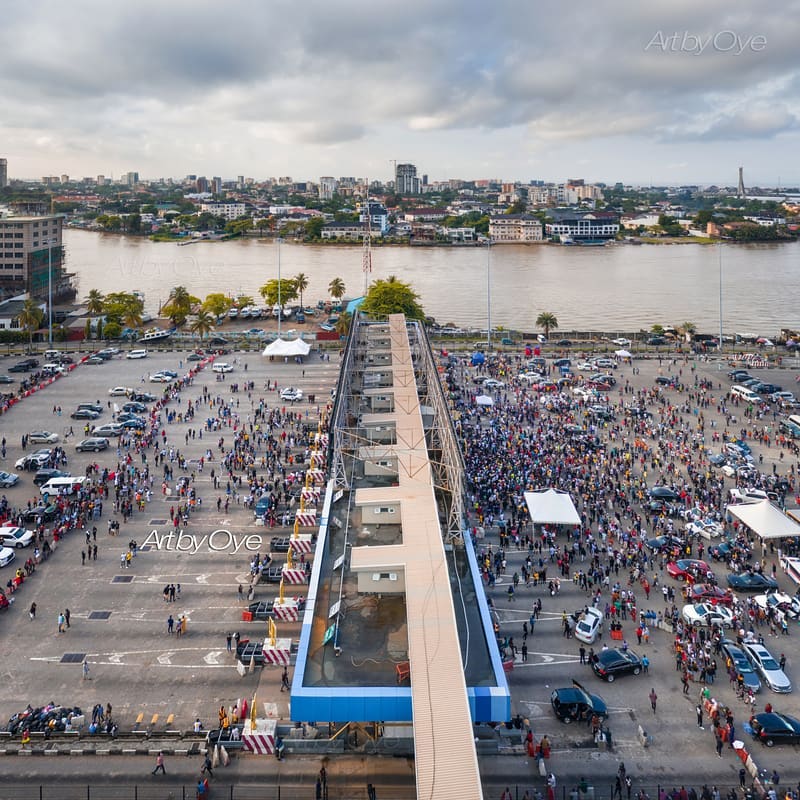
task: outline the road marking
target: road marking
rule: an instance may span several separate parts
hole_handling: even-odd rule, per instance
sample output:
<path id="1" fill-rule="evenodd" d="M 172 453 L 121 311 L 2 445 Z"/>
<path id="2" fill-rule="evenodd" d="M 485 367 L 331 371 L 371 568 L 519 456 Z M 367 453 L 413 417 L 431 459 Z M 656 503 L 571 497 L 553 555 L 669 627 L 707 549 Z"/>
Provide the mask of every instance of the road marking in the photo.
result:
<path id="1" fill-rule="evenodd" d="M 225 651 L 210 651 L 207 655 L 203 657 L 203 661 L 208 665 L 212 665 L 216 666 L 219 662 L 219 657 L 223 655 Z"/>
<path id="2" fill-rule="evenodd" d="M 207 574 L 201 574 L 196 576 L 195 581 L 200 584 L 208 584 L 208 579 L 209 575 Z"/>
<path id="3" fill-rule="evenodd" d="M 162 654 L 157 657 L 158 663 L 163 666 L 171 665 L 171 658 L 174 654 L 174 651 L 169 651 Z"/>

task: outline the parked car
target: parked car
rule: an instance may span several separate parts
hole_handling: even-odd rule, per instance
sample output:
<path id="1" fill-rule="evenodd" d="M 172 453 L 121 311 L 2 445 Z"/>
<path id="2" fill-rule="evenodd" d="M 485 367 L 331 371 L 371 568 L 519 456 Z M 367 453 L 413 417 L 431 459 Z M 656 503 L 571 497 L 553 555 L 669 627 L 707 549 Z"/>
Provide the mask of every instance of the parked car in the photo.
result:
<path id="1" fill-rule="evenodd" d="M 125 420 L 121 423 L 123 428 L 126 429 L 142 431 L 146 429 L 147 425 L 147 421 L 137 417 L 132 417 Z"/>
<path id="2" fill-rule="evenodd" d="M 576 621 L 574 631 L 574 635 L 576 639 L 587 644 L 592 644 L 602 631 L 604 618 L 603 613 L 598 609 L 592 606 L 588 606 L 582 611 Z"/>
<path id="3" fill-rule="evenodd" d="M 130 395 L 130 399 L 136 401 L 144 403 L 148 403 L 155 402 L 158 398 L 154 395 L 148 392 L 140 391 L 133 391 Z"/>
<path id="4" fill-rule="evenodd" d="M 119 386 L 111 388 L 108 392 L 109 396 L 127 396 L 133 391 L 130 387 Z"/>
<path id="5" fill-rule="evenodd" d="M 675 491 L 669 487 L 665 486 L 656 486 L 650 489 L 648 493 L 651 498 L 655 498 L 663 500 L 674 501 L 680 500 L 680 495 Z"/>
<path id="6" fill-rule="evenodd" d="M 732 606 L 734 598 L 730 590 L 726 591 L 716 585 L 707 583 L 696 583 L 684 586 L 683 595 L 689 604 L 695 604 L 716 605 Z"/>
<path id="7" fill-rule="evenodd" d="M 55 504 L 42 502 L 30 508 L 26 508 L 22 515 L 25 522 L 35 522 L 39 517 L 46 522 L 53 520 L 58 515 L 58 508 Z"/>
<path id="8" fill-rule="evenodd" d="M 34 532 L 20 527 L 2 527 L 0 530 L 0 543 L 5 547 L 19 549 L 29 546 L 33 543 L 35 536 Z"/>
<path id="9" fill-rule="evenodd" d="M 749 659 L 741 648 L 734 642 L 724 638 L 721 643 L 722 652 L 726 657 L 730 659 L 738 677 L 741 676 L 743 685 L 746 690 L 751 690 L 756 694 L 761 688 L 761 682 Z"/>
<path id="10" fill-rule="evenodd" d="M 691 583 L 704 581 L 709 575 L 713 575 L 711 568 L 706 562 L 698 559 L 681 559 L 667 564 L 667 571 L 670 576 L 676 579 L 686 581 Z"/>
<path id="11" fill-rule="evenodd" d="M 286 400 L 292 402 L 301 401 L 303 397 L 303 393 L 300 389 L 292 387 L 287 387 L 281 391 L 280 396 L 282 400 Z"/>
<path id="12" fill-rule="evenodd" d="M 800 743 L 800 721 L 794 717 L 773 711 L 756 714 L 750 718 L 750 726 L 753 738 L 759 741 L 768 747 L 772 747 L 777 744 L 795 744 Z"/>
<path id="13" fill-rule="evenodd" d="M 38 486 L 43 485 L 53 478 L 62 477 L 71 477 L 70 473 L 54 468 L 45 468 L 37 471 L 33 479 L 33 483 Z"/>
<path id="14" fill-rule="evenodd" d="M 135 401 L 129 401 L 122 405 L 122 411 L 126 412 L 143 413 L 147 412 L 147 406 L 141 402 Z"/>
<path id="15" fill-rule="evenodd" d="M 28 438 L 30 442 L 35 443 L 52 444 L 59 441 L 59 436 L 58 434 L 43 430 L 38 430 L 30 433 Z"/>
<path id="16" fill-rule="evenodd" d="M 47 447 L 21 457 L 15 464 L 15 469 L 22 469 L 30 471 L 38 470 L 46 466 L 50 459 L 52 451 Z"/>
<path id="17" fill-rule="evenodd" d="M 19 480 L 18 474 L 0 470 L 0 487 L 5 488 L 9 488 L 17 484 Z"/>
<path id="18" fill-rule="evenodd" d="M 506 384 L 502 381 L 492 378 L 488 378 L 483 380 L 482 384 L 485 388 L 489 389 L 496 388 L 503 388 Z"/>
<path id="19" fill-rule="evenodd" d="M 91 432 L 93 436 L 101 437 L 120 436 L 124 429 L 121 423 L 107 423 L 93 428 Z"/>
<path id="20" fill-rule="evenodd" d="M 758 591 L 762 591 L 777 590 L 778 584 L 776 580 L 770 576 L 754 572 L 746 572 L 744 573 L 731 573 L 727 575 L 727 582 L 728 586 L 737 591 L 742 591 L 752 593 Z"/>
<path id="21" fill-rule="evenodd" d="M 557 718 L 564 723 L 568 724 L 574 721 L 581 721 L 588 722 L 593 715 L 597 715 L 601 720 L 606 718 L 608 714 L 607 706 L 604 700 L 597 695 L 591 694 L 578 684 L 572 686 L 553 690 L 551 694 L 551 706 Z"/>
<path id="22" fill-rule="evenodd" d="M 98 452 L 107 449 L 109 446 L 109 440 L 104 437 L 90 437 L 79 442 L 76 446 L 76 451 L 81 452 L 85 452 L 89 451 Z"/>
<path id="23" fill-rule="evenodd" d="M 773 592 L 773 593 L 757 595 L 753 599 L 756 605 L 765 611 L 774 609 L 779 618 L 787 617 L 792 620 L 797 620 L 800 616 L 800 598 L 779 592 Z"/>
<path id="24" fill-rule="evenodd" d="M 16 556 L 14 550 L 8 547 L 0 547 L 0 567 L 6 566 L 14 560 Z"/>
<path id="25" fill-rule="evenodd" d="M 150 379 L 149 377 L 150 382 L 159 383 L 167 383 L 172 380 L 169 376 L 162 371 L 151 374 Z"/>
<path id="26" fill-rule="evenodd" d="M 233 367 L 230 363 L 220 361 L 213 364 L 212 371 L 217 374 L 228 373 L 233 372 Z"/>
<path id="27" fill-rule="evenodd" d="M 603 650 L 596 654 L 591 666 L 594 674 L 610 683 L 621 675 L 631 674 L 636 675 L 640 674 L 642 668 L 641 661 L 637 654 L 630 650 L 623 651 L 614 647 L 613 649 Z"/>
<path id="28" fill-rule="evenodd" d="M 726 606 L 721 604 L 715 605 L 707 604 L 691 604 L 685 605 L 682 611 L 683 618 L 689 625 L 702 625 L 711 626 L 715 625 L 732 628 L 735 624 L 735 619 L 733 614 Z"/>
<path id="29" fill-rule="evenodd" d="M 750 643 L 744 642 L 743 647 L 745 653 L 767 686 L 776 693 L 787 693 L 792 691 L 792 684 L 770 652 L 764 646 L 757 643 Z"/>
<path id="30" fill-rule="evenodd" d="M 666 338 L 662 336 L 652 336 L 647 339 L 647 344 L 653 346 L 658 346 L 666 344 Z"/>
<path id="31" fill-rule="evenodd" d="M 71 418 L 77 420 L 81 419 L 88 420 L 94 420 L 98 419 L 100 415 L 99 413 L 88 408 L 77 408 L 70 416 Z"/>
<path id="32" fill-rule="evenodd" d="M 8 375 L 0 375 L 0 384 L 11 384 L 15 382 L 15 379 Z"/>

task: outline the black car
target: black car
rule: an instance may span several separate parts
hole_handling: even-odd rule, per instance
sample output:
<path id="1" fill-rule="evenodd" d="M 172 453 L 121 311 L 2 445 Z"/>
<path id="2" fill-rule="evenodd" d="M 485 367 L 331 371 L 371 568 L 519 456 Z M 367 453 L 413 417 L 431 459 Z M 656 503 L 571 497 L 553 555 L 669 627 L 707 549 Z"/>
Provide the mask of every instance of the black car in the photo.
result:
<path id="1" fill-rule="evenodd" d="M 556 345 L 562 347 L 569 347 L 572 345 L 572 341 L 568 339 L 561 339 L 556 342 Z"/>
<path id="2" fill-rule="evenodd" d="M 32 367 L 25 362 L 20 362 L 8 368 L 8 373 L 16 373 L 27 372 L 31 371 Z"/>
<path id="3" fill-rule="evenodd" d="M 239 661 L 248 666 L 251 661 L 257 666 L 264 666 L 265 660 L 262 642 L 252 642 L 246 639 L 242 639 L 236 649 L 236 656 Z"/>
<path id="4" fill-rule="evenodd" d="M 104 407 L 101 403 L 97 402 L 84 402 L 78 404 L 77 409 L 86 409 L 94 411 L 99 414 L 102 414 Z"/>
<path id="5" fill-rule="evenodd" d="M 616 648 L 599 651 L 595 656 L 591 665 L 594 674 L 611 684 L 618 676 L 628 674 L 639 675 L 642 669 L 641 659 L 631 650 L 625 651 Z"/>
<path id="6" fill-rule="evenodd" d="M 123 412 L 129 412 L 142 413 L 147 412 L 147 406 L 142 403 L 138 401 L 128 401 L 122 407 Z"/>
<path id="7" fill-rule="evenodd" d="M 195 362 L 203 360 L 205 356 L 198 353 L 192 353 L 187 356 L 187 361 Z"/>
<path id="8" fill-rule="evenodd" d="M 208 340 L 210 345 L 219 346 L 223 346 L 228 344 L 228 340 L 220 336 L 216 336 Z"/>
<path id="9" fill-rule="evenodd" d="M 659 499 L 651 499 L 646 505 L 646 507 L 651 514 L 668 516 L 669 517 L 674 517 L 678 515 L 682 507 L 676 503 L 672 503 Z"/>
<path id="10" fill-rule="evenodd" d="M 43 485 L 53 478 L 64 477 L 70 477 L 70 473 L 53 468 L 45 468 L 37 471 L 33 479 L 33 483 L 39 486 Z"/>
<path id="11" fill-rule="evenodd" d="M 556 689 L 551 693 L 551 706 L 555 714 L 563 723 L 568 724 L 574 721 L 589 721 L 593 715 L 597 715 L 601 720 L 606 718 L 608 714 L 607 706 L 603 699 L 597 695 L 591 694 L 584 690 L 581 686 L 576 684 L 571 687 Z"/>
<path id="12" fill-rule="evenodd" d="M 678 379 L 672 376 L 659 376 L 655 378 L 655 383 L 661 385 L 674 387 L 678 384 Z"/>
<path id="13" fill-rule="evenodd" d="M 46 505 L 42 503 L 30 508 L 26 508 L 22 515 L 25 522 L 34 522 L 39 516 L 45 521 L 51 521 L 57 516 L 58 510 L 56 504 L 50 504 Z"/>
<path id="14" fill-rule="evenodd" d="M 731 573 L 727 575 L 727 583 L 730 588 L 739 591 L 745 591 L 751 593 L 773 590 L 778 588 L 777 580 L 761 573 L 747 572 L 739 574 Z"/>
<path id="15" fill-rule="evenodd" d="M 743 685 L 747 690 L 751 689 L 756 694 L 761 688 L 761 681 L 753 666 L 742 649 L 734 642 L 724 638 L 721 643 L 721 648 L 724 655 L 730 659 L 738 677 L 741 676 Z"/>
<path id="16" fill-rule="evenodd" d="M 662 336 L 653 336 L 647 339 L 647 344 L 654 346 L 662 345 L 666 344 L 666 339 Z"/>
<path id="17" fill-rule="evenodd" d="M 788 715 L 776 712 L 765 712 L 754 715 L 750 720 L 753 738 L 759 740 L 768 747 L 783 743 L 793 744 L 800 743 L 800 721 Z"/>
<path id="18" fill-rule="evenodd" d="M 707 552 L 714 560 L 727 562 L 735 554 L 740 555 L 745 561 L 749 559 L 752 554 L 749 548 L 745 545 L 729 541 L 723 541 L 718 543 L 710 545 Z"/>
<path id="19" fill-rule="evenodd" d="M 142 403 L 148 403 L 155 402 L 158 398 L 152 394 L 148 392 L 137 392 L 135 391 L 130 394 L 130 400 Z"/>
<path id="20" fill-rule="evenodd" d="M 565 358 L 561 358 L 553 361 L 553 365 L 560 368 L 563 367 L 569 368 L 571 365 L 570 359 Z"/>
<path id="21" fill-rule="evenodd" d="M 652 498 L 674 502 L 680 500 L 680 495 L 675 491 L 669 487 L 665 486 L 656 486 L 649 490 L 648 494 Z"/>
<path id="22" fill-rule="evenodd" d="M 720 468 L 726 465 L 728 461 L 728 457 L 723 454 L 716 454 L 709 456 L 709 463 L 716 468 Z"/>
<path id="23" fill-rule="evenodd" d="M 760 394 L 768 395 L 783 391 L 783 388 L 779 385 L 774 384 L 770 383 L 761 383 L 753 390 Z"/>
<path id="24" fill-rule="evenodd" d="M 266 620 L 274 616 L 273 605 L 273 601 L 258 601 L 248 605 L 248 610 L 252 615 L 252 620 Z"/>
<path id="25" fill-rule="evenodd" d="M 14 379 L 7 375 L 0 375 L 0 384 L 11 384 L 15 382 L 15 380 Z"/>
<path id="26" fill-rule="evenodd" d="M 605 421 L 613 421 L 615 417 L 614 413 L 609 409 L 603 406 L 591 406 L 588 410 L 589 415 L 597 419 Z"/>
<path id="27" fill-rule="evenodd" d="M 631 416 L 635 418 L 642 419 L 648 419 L 653 417 L 652 413 L 646 409 L 641 407 L 635 406 L 635 407 L 626 408 L 626 412 Z"/>
<path id="28" fill-rule="evenodd" d="M 728 378 L 732 381 L 738 383 L 744 380 L 749 380 L 753 377 L 745 370 L 734 370 L 728 373 Z"/>
<path id="29" fill-rule="evenodd" d="M 661 535 L 647 540 L 645 544 L 648 549 L 654 552 L 677 556 L 683 552 L 685 546 L 682 540 L 673 536 Z"/>
<path id="30" fill-rule="evenodd" d="M 71 418 L 78 420 L 78 419 L 95 420 L 99 418 L 100 414 L 92 409 L 86 408 L 79 408 L 71 414 Z"/>

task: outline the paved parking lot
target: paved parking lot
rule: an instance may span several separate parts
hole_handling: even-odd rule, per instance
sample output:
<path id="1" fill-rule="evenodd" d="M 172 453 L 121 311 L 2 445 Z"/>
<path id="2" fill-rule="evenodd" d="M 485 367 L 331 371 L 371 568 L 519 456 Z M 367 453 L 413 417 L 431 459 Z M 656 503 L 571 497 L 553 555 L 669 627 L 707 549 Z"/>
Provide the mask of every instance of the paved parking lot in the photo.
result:
<path id="1" fill-rule="evenodd" d="M 239 677 L 226 647 L 226 633 L 239 631 L 243 638 L 264 638 L 265 624 L 242 622 L 237 587 L 248 582 L 250 554 L 242 543 L 244 534 L 263 534 L 265 553 L 270 536 L 282 530 L 256 526 L 252 512 L 232 502 L 228 511 L 217 512 L 216 497 L 225 498 L 225 483 L 215 492 L 209 472 L 217 462 L 212 460 L 194 482 L 204 505 L 185 528 L 199 546 L 168 546 L 169 511 L 176 501 L 161 494 L 161 472 L 157 469 L 153 497 L 143 513 L 135 513 L 116 538 L 107 534 L 112 502 L 106 502 L 103 517 L 97 523 L 98 559 L 82 565 L 83 531 L 74 531 L 59 543 L 58 549 L 14 595 L 14 604 L 0 620 L 7 644 L 0 655 L 0 719 L 4 722 L 13 712 L 52 701 L 90 709 L 96 703 L 111 703 L 121 728 L 130 727 L 141 710 L 147 723 L 158 712 L 160 726 L 174 713 L 174 727 L 188 730 L 196 717 L 213 726 L 219 705 L 231 706 L 241 696 L 253 697 L 255 677 Z M 111 421 L 113 411 L 107 404 L 125 400 L 108 396 L 109 387 L 123 385 L 160 395 L 165 385 L 147 382 L 148 376 L 166 367 L 185 375 L 189 367 L 182 353 L 164 353 L 133 361 L 120 356 L 101 366 L 82 365 L 52 385 L 19 403 L 1 418 L 8 449 L 2 468 L 13 470 L 14 462 L 22 455 L 21 436 L 41 427 L 60 434 L 72 475 L 82 475 L 90 462 L 115 471 L 118 461 L 115 447 L 99 454 L 74 452 L 84 423 L 68 418 L 78 403 L 99 400 L 106 408 L 96 425 Z M 306 399 L 294 405 L 316 426 L 318 403 L 325 404 L 338 374 L 338 358 L 323 362 L 313 351 L 305 364 L 271 362 L 254 353 L 222 356 L 235 367 L 221 382 L 209 367 L 199 372 L 193 385 L 183 391 L 181 404 L 172 403 L 169 408 L 181 411 L 207 387 L 210 395 L 231 398 L 243 422 L 263 395 L 269 408 L 287 406 L 274 390 L 264 391 L 265 381 L 302 388 Z M 231 429 L 186 442 L 187 429 L 202 426 L 202 412 L 192 423 L 167 424 L 167 443 L 195 462 L 210 446 L 218 460 L 217 439 L 222 436 L 232 443 Z M 22 472 L 19 485 L 4 492 L 13 506 L 39 496 L 30 472 Z M 131 538 L 143 545 L 155 530 L 164 547 L 145 547 L 125 570 L 119 564 Z M 258 699 L 280 701 L 280 670 L 267 668 Z M 180 638 L 167 634 L 167 617 L 186 616 L 188 632 Z M 180 596 L 174 604 L 165 602 L 162 589 L 168 583 L 180 584 Z M 57 615 L 67 608 L 71 611 L 70 628 L 58 634 Z M 231 384 L 254 381 L 255 392 L 231 394 Z M 274 597 L 277 587 L 261 584 L 255 599 Z M 279 625 L 279 634 L 296 638 L 298 626 Z M 215 536 L 212 552 L 202 538 L 219 529 L 231 532 Z M 89 661 L 90 680 L 82 680 L 82 657 Z M 28 619 L 30 603 L 37 603 L 36 620 Z M 3 583 L 13 566 L 0 571 Z M 317 404 L 306 402 L 309 394 L 315 395 Z M 286 701 L 277 710 L 286 717 Z M 62 416 L 53 413 L 53 406 L 61 406 Z M 64 438 L 72 426 L 76 436 Z"/>

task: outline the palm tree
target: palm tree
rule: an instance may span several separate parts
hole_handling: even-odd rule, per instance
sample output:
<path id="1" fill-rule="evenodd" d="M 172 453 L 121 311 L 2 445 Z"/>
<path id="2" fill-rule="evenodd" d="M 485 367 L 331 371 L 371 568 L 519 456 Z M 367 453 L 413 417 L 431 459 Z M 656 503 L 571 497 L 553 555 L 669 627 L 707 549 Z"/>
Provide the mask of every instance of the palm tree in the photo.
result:
<path id="1" fill-rule="evenodd" d="M 194 333 L 198 333 L 202 342 L 205 335 L 213 330 L 215 326 L 215 318 L 209 311 L 201 309 L 198 313 L 194 321 L 191 325 L 191 331 Z"/>
<path id="2" fill-rule="evenodd" d="M 301 309 L 303 306 L 303 292 L 308 288 L 309 282 L 308 278 L 305 274 L 301 272 L 296 275 L 294 280 L 295 282 L 296 288 L 299 294 L 300 303 Z"/>
<path id="3" fill-rule="evenodd" d="M 330 296 L 338 301 L 345 295 L 345 283 L 341 278 L 337 277 L 330 281 L 328 288 Z"/>
<path id="4" fill-rule="evenodd" d="M 91 289 L 86 299 L 88 313 L 94 315 L 102 313 L 103 309 L 103 295 L 98 289 Z"/>
<path id="5" fill-rule="evenodd" d="M 198 300 L 194 298 L 184 286 L 176 286 L 170 292 L 168 302 L 162 308 L 162 312 L 168 315 L 174 325 L 178 326 L 184 323 L 187 316 L 191 313 L 192 307 Z"/>
<path id="6" fill-rule="evenodd" d="M 689 341 L 691 340 L 696 331 L 696 326 L 693 322 L 687 321 L 680 326 L 681 331 L 682 331 Z"/>
<path id="7" fill-rule="evenodd" d="M 536 320 L 536 326 L 543 329 L 545 337 L 549 338 L 550 330 L 558 328 L 558 321 L 556 316 L 551 312 L 541 312 Z"/>
<path id="8" fill-rule="evenodd" d="M 24 302 L 22 310 L 19 315 L 19 325 L 29 333 L 29 347 L 32 347 L 32 340 L 33 332 L 39 328 L 42 322 L 44 315 L 43 311 L 32 298 L 28 298 Z"/>
<path id="9" fill-rule="evenodd" d="M 339 317 L 339 319 L 336 324 L 336 332 L 341 336 L 346 336 L 349 332 L 352 316 L 352 314 L 348 312 L 343 312 Z"/>

